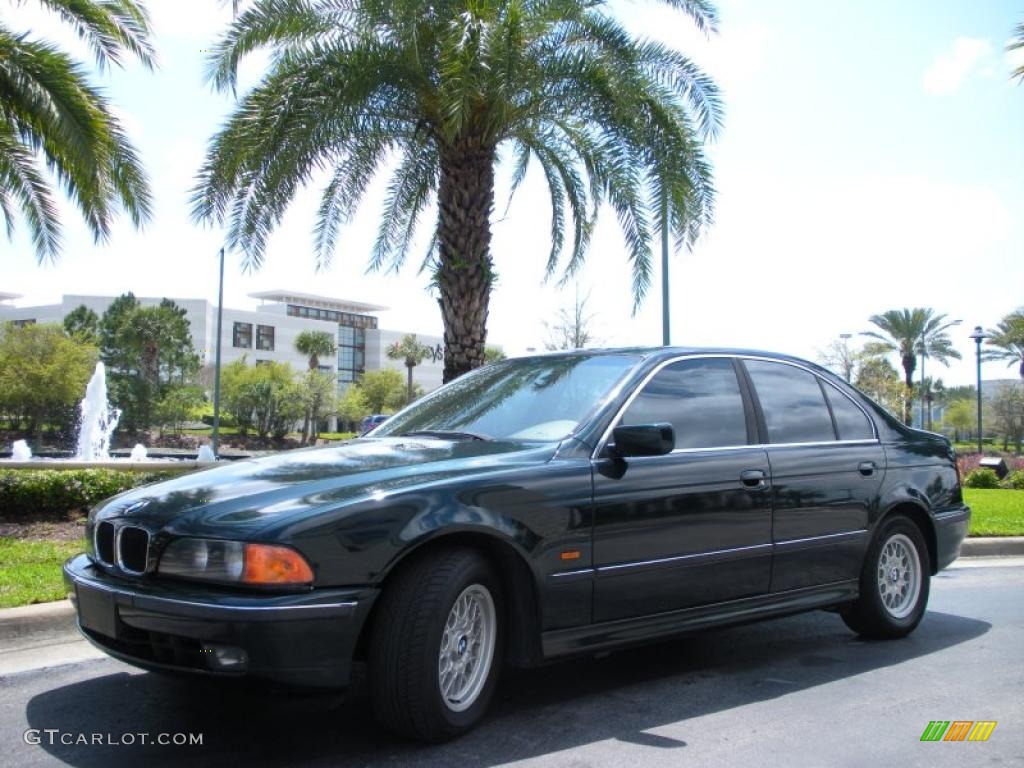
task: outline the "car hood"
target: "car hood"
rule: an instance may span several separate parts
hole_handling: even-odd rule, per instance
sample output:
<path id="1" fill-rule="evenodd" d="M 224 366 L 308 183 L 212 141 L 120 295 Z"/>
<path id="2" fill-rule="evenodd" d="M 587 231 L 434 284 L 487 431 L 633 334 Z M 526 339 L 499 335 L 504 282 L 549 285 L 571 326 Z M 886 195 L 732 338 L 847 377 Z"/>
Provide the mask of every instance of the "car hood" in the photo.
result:
<path id="1" fill-rule="evenodd" d="M 251 535 L 274 524 L 316 510 L 329 510 L 364 498 L 383 499 L 396 492 L 475 473 L 549 461 L 558 445 L 501 441 L 449 440 L 403 437 L 361 439 L 333 447 L 292 451 L 252 460 L 238 462 L 134 489 L 111 499 L 93 510 L 93 519 L 128 518 L 151 529 L 166 527 L 169 533 L 221 535 L 227 537 Z"/>

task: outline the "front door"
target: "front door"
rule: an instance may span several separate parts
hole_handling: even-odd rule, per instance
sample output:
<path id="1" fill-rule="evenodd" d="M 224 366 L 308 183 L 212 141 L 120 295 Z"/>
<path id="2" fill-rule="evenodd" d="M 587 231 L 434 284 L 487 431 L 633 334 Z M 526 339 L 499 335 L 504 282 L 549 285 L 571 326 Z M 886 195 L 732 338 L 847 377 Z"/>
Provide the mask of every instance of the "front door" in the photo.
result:
<path id="1" fill-rule="evenodd" d="M 725 357 L 689 358 L 667 364 L 648 381 L 622 414 L 620 423 L 628 425 L 671 422 L 676 434 L 676 451 L 665 456 L 616 459 L 600 457 L 595 461 L 594 556 L 595 578 L 594 619 L 598 622 L 675 610 L 768 592 L 771 568 L 771 519 L 770 470 L 765 449 L 756 445 L 756 429 L 748 397 L 732 359 Z"/>

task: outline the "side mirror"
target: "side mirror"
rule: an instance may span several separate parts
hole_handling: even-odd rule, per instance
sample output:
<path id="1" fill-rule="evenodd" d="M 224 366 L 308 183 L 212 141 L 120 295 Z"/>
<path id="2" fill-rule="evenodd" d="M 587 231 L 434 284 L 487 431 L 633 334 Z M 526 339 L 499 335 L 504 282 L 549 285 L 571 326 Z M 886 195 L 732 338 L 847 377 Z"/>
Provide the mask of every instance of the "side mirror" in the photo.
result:
<path id="1" fill-rule="evenodd" d="M 608 447 L 612 454 L 620 457 L 641 456 L 658 456 L 671 453 L 675 448 L 674 430 L 671 424 L 665 423 L 628 426 L 620 425 L 613 430 L 612 437 L 613 441 Z"/>

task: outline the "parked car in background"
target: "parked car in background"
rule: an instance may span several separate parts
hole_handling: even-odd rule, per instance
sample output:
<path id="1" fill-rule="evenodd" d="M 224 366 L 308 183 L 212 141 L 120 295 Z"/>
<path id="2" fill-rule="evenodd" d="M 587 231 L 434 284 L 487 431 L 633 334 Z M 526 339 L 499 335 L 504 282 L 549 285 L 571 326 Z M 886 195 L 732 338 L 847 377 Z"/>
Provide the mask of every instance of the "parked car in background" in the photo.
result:
<path id="1" fill-rule="evenodd" d="M 406 407 L 367 437 L 344 444 L 239 462 L 129 491 L 91 510 L 87 525 L 87 552 L 66 562 L 64 573 L 85 636 L 109 654 L 144 668 L 271 680 L 310 686 L 347 686 L 355 661 L 367 664 L 369 694 L 378 719 L 397 732 L 432 742 L 456 736 L 480 722 L 503 669 L 664 638 L 683 632 L 818 609 L 836 610 L 851 629 L 870 638 L 900 638 L 915 629 L 926 611 L 930 577 L 956 559 L 969 522 L 953 451 L 946 438 L 906 427 L 844 381 L 813 363 L 768 352 L 659 348 L 579 351 L 501 361 L 471 372 Z"/>
<path id="2" fill-rule="evenodd" d="M 362 421 L 360 427 L 359 436 L 363 436 L 381 424 L 389 418 L 387 415 L 381 414 L 375 414 L 365 417 Z"/>

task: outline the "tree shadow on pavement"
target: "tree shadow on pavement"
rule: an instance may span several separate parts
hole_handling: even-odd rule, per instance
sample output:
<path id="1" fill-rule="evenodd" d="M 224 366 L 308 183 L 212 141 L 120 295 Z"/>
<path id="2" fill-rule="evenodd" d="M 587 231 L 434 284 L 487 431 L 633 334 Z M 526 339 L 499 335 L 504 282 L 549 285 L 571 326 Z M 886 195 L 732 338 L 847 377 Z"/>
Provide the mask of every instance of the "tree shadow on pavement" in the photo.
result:
<path id="1" fill-rule="evenodd" d="M 336 694 L 304 694 L 124 672 L 106 675 L 49 690 L 29 700 L 25 715 L 30 728 L 56 728 L 71 734 L 171 733 L 203 733 L 202 746 L 42 744 L 37 748 L 74 767 L 235 764 L 319 766 L 414 763 L 418 766 L 491 765 L 525 759 L 609 739 L 669 750 L 684 750 L 687 742 L 646 732 L 659 727 L 769 699 L 945 651 L 986 633 L 991 625 L 983 621 L 931 611 L 914 634 L 896 642 L 864 642 L 852 635 L 834 614 L 820 612 L 699 634 L 653 645 L 555 663 L 536 669 L 505 674 L 488 717 L 479 729 L 452 743 L 428 747 L 397 739 L 374 723 L 366 694 L 359 683 L 346 699 Z"/>

